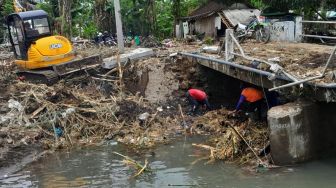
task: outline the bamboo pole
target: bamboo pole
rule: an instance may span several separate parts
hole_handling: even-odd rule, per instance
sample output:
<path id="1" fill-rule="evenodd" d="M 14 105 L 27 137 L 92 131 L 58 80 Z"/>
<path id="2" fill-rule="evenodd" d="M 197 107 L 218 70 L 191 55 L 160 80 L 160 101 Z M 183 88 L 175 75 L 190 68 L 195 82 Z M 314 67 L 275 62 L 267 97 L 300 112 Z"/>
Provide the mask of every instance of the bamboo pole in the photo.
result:
<path id="1" fill-rule="evenodd" d="M 253 148 L 249 145 L 245 138 L 232 126 L 228 121 L 227 123 L 232 130 L 233 128 L 233 130 L 244 142 L 250 149 L 252 151 L 256 158 L 259 162 L 261 164 L 265 166 L 267 166 L 256 153 Z"/>

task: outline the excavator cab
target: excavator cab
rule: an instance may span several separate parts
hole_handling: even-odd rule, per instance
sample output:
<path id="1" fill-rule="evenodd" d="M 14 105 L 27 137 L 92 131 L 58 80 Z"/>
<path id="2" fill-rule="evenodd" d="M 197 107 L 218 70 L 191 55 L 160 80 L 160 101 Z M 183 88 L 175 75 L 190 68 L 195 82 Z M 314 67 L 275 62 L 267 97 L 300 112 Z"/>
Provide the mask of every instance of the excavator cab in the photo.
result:
<path id="1" fill-rule="evenodd" d="M 28 56 L 27 53 L 30 45 L 35 43 L 39 38 L 47 37 L 52 35 L 49 22 L 48 16 L 46 12 L 41 10 L 36 10 L 38 11 L 33 11 L 23 12 L 12 14 L 7 17 L 7 25 L 9 33 L 10 42 L 11 42 L 16 59 L 28 60 Z"/>
<path id="2" fill-rule="evenodd" d="M 56 35 L 52 35 L 52 31 L 49 22 L 48 16 L 46 12 L 42 10 L 21 12 L 12 14 L 7 17 L 7 26 L 9 33 L 9 37 L 15 56 L 15 62 L 18 66 L 19 70 L 18 75 L 20 77 L 25 77 L 26 80 L 34 81 L 51 84 L 53 81 L 70 74 L 84 70 L 91 69 L 98 66 L 102 61 L 100 55 L 94 55 L 80 59 L 76 58 L 76 55 L 69 40 L 62 36 Z"/>

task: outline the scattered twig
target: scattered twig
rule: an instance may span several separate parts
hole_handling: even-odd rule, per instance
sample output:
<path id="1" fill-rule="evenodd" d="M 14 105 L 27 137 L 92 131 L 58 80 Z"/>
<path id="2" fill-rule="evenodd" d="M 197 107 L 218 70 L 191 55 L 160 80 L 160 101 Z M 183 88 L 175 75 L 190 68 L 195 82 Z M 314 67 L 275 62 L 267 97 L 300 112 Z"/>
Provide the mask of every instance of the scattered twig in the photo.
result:
<path id="1" fill-rule="evenodd" d="M 117 152 L 113 152 L 113 153 L 122 157 L 126 160 L 127 163 L 133 164 L 136 168 L 141 169 L 132 177 L 136 177 L 143 173 L 143 172 L 147 171 L 151 171 L 148 166 L 148 162 L 146 158 L 145 163 L 146 164 L 142 165 L 140 163 L 129 157 L 124 155 Z"/>
<path id="2" fill-rule="evenodd" d="M 232 130 L 233 128 L 233 130 L 244 142 L 250 149 L 252 151 L 256 158 L 259 162 L 259 163 L 264 165 L 266 166 L 259 156 L 258 156 L 254 150 L 249 144 L 243 136 L 230 124 L 232 123 L 227 122 L 227 123 Z"/>
<path id="3" fill-rule="evenodd" d="M 115 82 L 118 80 L 106 79 L 108 78 L 102 78 L 92 77 L 92 79 L 102 81 Z"/>
<path id="4" fill-rule="evenodd" d="M 188 127 L 186 123 L 185 118 L 183 113 L 182 108 L 180 104 L 178 104 L 178 106 L 182 119 L 182 125 L 185 129 L 186 128 Z"/>
<path id="5" fill-rule="evenodd" d="M 136 177 L 140 175 L 141 173 L 142 175 L 142 171 L 143 173 L 146 168 L 147 168 L 148 162 L 147 158 L 145 161 L 145 163 L 142 169 L 140 169 L 140 171 L 132 177 Z"/>
<path id="6" fill-rule="evenodd" d="M 199 147 L 205 149 L 210 150 L 210 158 L 214 158 L 214 153 L 216 150 L 216 148 L 214 147 L 202 144 L 194 144 L 193 142 L 192 146 Z"/>
<path id="7" fill-rule="evenodd" d="M 43 110 L 45 109 L 47 105 L 45 104 L 43 104 L 43 105 L 33 112 L 31 116 L 30 115 L 30 119 L 32 119 L 37 115 Z"/>
<path id="8" fill-rule="evenodd" d="M 102 76 L 105 77 L 106 77 L 113 73 L 118 71 L 118 69 L 116 68 L 114 68 L 112 69 Z"/>

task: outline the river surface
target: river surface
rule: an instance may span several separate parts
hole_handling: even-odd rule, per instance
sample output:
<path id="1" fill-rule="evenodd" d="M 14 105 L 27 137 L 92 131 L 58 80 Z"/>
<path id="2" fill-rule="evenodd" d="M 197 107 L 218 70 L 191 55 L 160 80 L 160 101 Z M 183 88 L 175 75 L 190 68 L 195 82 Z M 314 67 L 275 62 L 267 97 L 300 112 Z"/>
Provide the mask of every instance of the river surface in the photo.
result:
<path id="1" fill-rule="evenodd" d="M 29 165 L 21 171 L 0 180 L 0 187 L 93 187 L 214 187 L 237 188 L 264 188 L 268 187 L 279 188 L 336 188 L 336 160 L 318 161 L 294 167 L 284 167 L 279 169 L 260 172 L 254 172 L 248 171 L 234 165 L 225 164 L 221 162 L 206 164 L 207 160 L 196 160 L 209 154 L 208 151 L 192 146 L 191 143 L 200 143 L 204 141 L 202 137 L 190 137 L 188 138 L 180 138 L 171 144 L 161 146 L 150 152 L 139 155 L 129 151 L 121 145 L 114 142 L 109 142 L 103 146 L 91 148 L 74 150 L 70 152 L 61 152 L 53 154 Z M 122 158 L 112 152 L 118 152 L 128 156 L 144 164 L 146 157 L 152 170 L 137 177 L 133 177 L 137 172 L 134 168 L 124 163 Z"/>

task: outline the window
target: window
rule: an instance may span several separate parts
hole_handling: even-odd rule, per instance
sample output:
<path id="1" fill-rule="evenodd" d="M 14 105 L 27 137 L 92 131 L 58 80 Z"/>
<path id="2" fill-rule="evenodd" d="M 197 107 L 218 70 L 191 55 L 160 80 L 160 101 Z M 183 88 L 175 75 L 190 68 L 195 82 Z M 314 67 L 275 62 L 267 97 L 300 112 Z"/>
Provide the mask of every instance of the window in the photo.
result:
<path id="1" fill-rule="evenodd" d="M 10 34 L 13 41 L 14 46 L 15 50 L 16 53 L 19 58 L 21 58 L 21 55 L 20 46 L 18 45 L 22 44 L 23 38 L 22 32 L 21 30 L 20 23 L 16 18 L 15 21 L 10 22 Z"/>
<path id="2" fill-rule="evenodd" d="M 49 24 L 48 23 L 48 19 L 46 18 L 34 18 L 36 19 L 25 20 L 24 23 L 24 27 L 27 34 L 27 37 L 36 37 L 40 35 L 49 34 L 50 32 Z"/>
<path id="3" fill-rule="evenodd" d="M 48 23 L 48 19 L 46 18 L 39 18 L 41 19 L 36 19 L 32 20 L 34 21 L 34 29 L 38 30 L 39 34 L 42 35 L 40 34 L 45 34 L 50 33 L 49 25 Z"/>
<path id="4" fill-rule="evenodd" d="M 331 11 L 327 11 L 326 14 L 327 18 L 336 18 L 336 10 L 329 10 Z"/>

